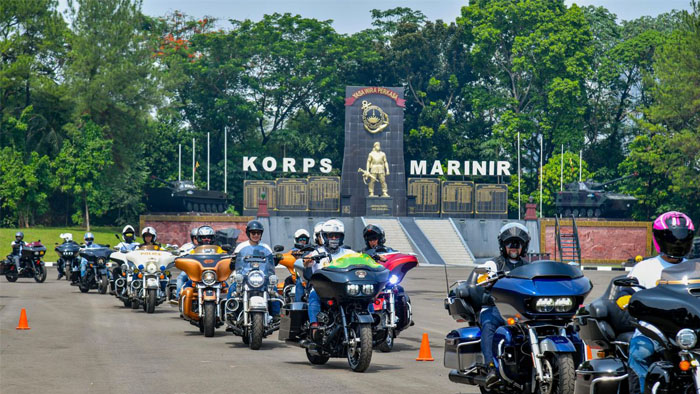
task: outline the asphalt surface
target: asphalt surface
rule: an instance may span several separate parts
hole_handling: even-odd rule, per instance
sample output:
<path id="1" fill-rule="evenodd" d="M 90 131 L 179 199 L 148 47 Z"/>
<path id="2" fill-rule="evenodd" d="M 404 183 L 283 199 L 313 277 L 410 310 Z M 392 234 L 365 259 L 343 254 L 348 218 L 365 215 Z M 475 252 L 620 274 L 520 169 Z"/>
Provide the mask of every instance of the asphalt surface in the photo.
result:
<path id="1" fill-rule="evenodd" d="M 176 306 L 166 303 L 157 307 L 154 314 L 148 315 L 141 310 L 126 309 L 114 296 L 98 294 L 94 289 L 85 295 L 64 280 L 56 281 L 56 271 L 50 268 L 48 280 L 42 284 L 23 278 L 12 284 L 0 277 L 0 393 L 202 393 L 226 392 L 287 393 L 364 393 L 371 392 L 434 393 L 479 392 L 474 387 L 452 383 L 447 378 L 448 370 L 443 367 L 443 338 L 450 330 L 460 327 L 443 308 L 445 292 L 445 275 L 442 267 L 421 267 L 411 271 L 402 284 L 412 299 L 415 325 L 400 334 L 391 353 L 373 352 L 371 367 L 363 374 L 351 372 L 345 359 L 331 359 L 325 366 L 312 366 L 307 360 L 303 349 L 277 341 L 277 332 L 264 339 L 262 349 L 252 352 L 239 338 L 218 328 L 215 338 L 205 338 L 196 327 L 180 319 Z M 585 271 L 595 286 L 587 301 L 601 295 L 611 278 L 624 273 Z M 429 335 L 434 362 L 416 362 L 423 332 Z M 448 268 L 450 282 L 466 278 L 470 268 Z M 21 308 L 26 308 L 30 331 L 16 331 Z"/>

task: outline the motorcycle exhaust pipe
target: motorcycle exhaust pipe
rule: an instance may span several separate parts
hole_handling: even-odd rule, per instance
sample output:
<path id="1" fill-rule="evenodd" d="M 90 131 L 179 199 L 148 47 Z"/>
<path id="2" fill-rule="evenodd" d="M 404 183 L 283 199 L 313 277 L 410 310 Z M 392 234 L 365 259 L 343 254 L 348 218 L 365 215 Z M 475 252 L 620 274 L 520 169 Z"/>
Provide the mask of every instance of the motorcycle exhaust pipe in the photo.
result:
<path id="1" fill-rule="evenodd" d="M 237 310 L 239 306 L 239 302 L 235 299 L 231 298 L 232 299 L 228 299 L 225 303 L 225 310 L 227 314 L 232 313 L 233 313 Z"/>

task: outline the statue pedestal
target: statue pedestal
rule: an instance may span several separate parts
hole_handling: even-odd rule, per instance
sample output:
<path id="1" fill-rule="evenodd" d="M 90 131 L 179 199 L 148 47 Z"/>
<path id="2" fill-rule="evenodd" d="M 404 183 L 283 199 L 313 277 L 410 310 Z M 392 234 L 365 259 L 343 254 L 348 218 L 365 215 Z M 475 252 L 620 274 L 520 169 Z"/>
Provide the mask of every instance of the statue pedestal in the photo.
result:
<path id="1" fill-rule="evenodd" d="M 526 211 L 525 215 L 524 220 L 537 220 L 536 208 L 536 204 L 532 203 L 527 203 L 526 206 Z"/>
<path id="2" fill-rule="evenodd" d="M 366 197 L 366 209 L 365 216 L 394 216 L 393 208 L 394 206 L 394 197 Z"/>
<path id="3" fill-rule="evenodd" d="M 268 204 L 267 200 L 259 200 L 258 208 L 257 217 L 269 217 L 270 215 L 268 209 Z"/>

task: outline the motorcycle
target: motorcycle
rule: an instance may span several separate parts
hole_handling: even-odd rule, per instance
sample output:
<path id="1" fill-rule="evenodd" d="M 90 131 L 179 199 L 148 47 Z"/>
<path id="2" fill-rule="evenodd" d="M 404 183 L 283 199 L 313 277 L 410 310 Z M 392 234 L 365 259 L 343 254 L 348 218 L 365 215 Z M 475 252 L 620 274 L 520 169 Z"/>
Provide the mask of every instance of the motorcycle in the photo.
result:
<path id="1" fill-rule="evenodd" d="M 635 326 L 641 333 L 657 342 L 662 349 L 649 368 L 645 381 L 645 386 L 639 389 L 644 393 L 665 393 L 694 394 L 700 393 L 700 347 L 697 340 L 700 331 L 700 259 L 694 259 L 677 264 L 664 270 L 660 279 L 655 287 L 648 289 L 640 286 L 636 278 L 621 278 L 614 281 L 616 286 L 640 288 L 629 300 L 628 309 L 630 316 L 635 319 Z M 594 380 L 586 388 L 582 383 L 581 392 L 585 390 L 590 393 L 603 392 L 607 387 L 596 385 Z M 582 367 L 593 374 L 601 371 L 599 365 L 597 370 L 585 363 Z M 639 379 L 632 372 L 629 379 Z M 619 364 L 622 360 L 615 359 Z"/>
<path id="2" fill-rule="evenodd" d="M 270 311 L 273 302 L 284 304 L 282 299 L 277 292 L 278 279 L 274 272 L 273 255 L 265 256 L 264 252 L 255 250 L 252 255 L 244 256 L 236 259 L 234 276 L 236 284 L 236 288 L 231 297 L 225 303 L 225 307 L 228 329 L 236 335 L 241 336 L 245 344 L 249 345 L 250 349 L 257 350 L 261 347 L 263 338 L 268 336 L 279 328 L 279 321 L 273 321 Z M 282 246 L 276 246 L 274 251 L 278 252 L 282 250 Z"/>
<path id="3" fill-rule="evenodd" d="M 138 277 L 134 273 L 134 269 L 138 269 L 133 262 L 128 261 L 126 252 L 115 252 L 110 255 L 110 260 L 111 260 L 118 264 L 118 268 L 112 271 L 112 274 L 114 286 L 114 296 L 123 302 L 125 308 L 132 308 L 132 300 L 138 298 L 138 293 L 131 284 L 134 279 L 138 280 Z M 136 308 L 133 309 L 138 309 L 138 303 L 136 303 Z"/>
<path id="4" fill-rule="evenodd" d="M 382 254 L 386 261 L 374 257 L 376 261 L 390 271 L 388 283 L 374 301 L 373 307 L 376 322 L 373 326 L 373 338 L 374 346 L 383 352 L 390 352 L 393 348 L 395 338 L 404 330 L 414 324 L 412 320 L 412 311 L 410 299 L 400 284 L 407 272 L 417 266 L 418 262 L 415 255 L 398 253 Z"/>
<path id="5" fill-rule="evenodd" d="M 226 279 L 231 275 L 231 255 L 217 253 L 216 247 L 204 245 L 194 249 L 194 253 L 175 259 L 175 266 L 179 269 L 186 272 L 192 283 L 192 287 L 182 287 L 178 301 L 181 317 L 192 324 L 198 326 L 201 332 L 207 337 L 213 337 L 216 328 L 224 324 L 226 316 L 224 304 L 226 300 L 227 286 Z"/>
<path id="6" fill-rule="evenodd" d="M 634 293 L 626 286 L 619 286 L 615 284 L 622 280 L 625 284 L 626 276 L 619 276 L 612 280 L 603 295 L 577 311 L 574 321 L 581 338 L 591 349 L 591 357 L 594 351 L 597 357 L 583 362 L 576 370 L 576 394 L 593 393 L 597 392 L 606 393 L 629 393 L 628 376 L 628 362 L 629 342 L 634 333 L 635 327 L 629 314 L 615 303 L 621 296 Z"/>
<path id="7" fill-rule="evenodd" d="M 46 248 L 40 241 L 25 244 L 22 248 L 20 260 L 24 265 L 24 269 L 20 271 L 14 264 L 12 255 L 8 255 L 6 260 L 1 264 L 6 278 L 9 282 L 15 282 L 20 277 L 33 278 L 37 283 L 42 283 L 46 280 L 47 274 L 46 268 L 42 258 L 45 254 Z"/>
<path id="8" fill-rule="evenodd" d="M 483 289 L 477 286 L 477 276 L 488 274 L 484 268 L 476 268 L 468 280 L 455 283 L 450 290 L 444 304 L 453 318 L 459 322 L 468 322 L 468 326 L 451 331 L 445 338 L 444 366 L 450 369 L 449 378 L 452 382 L 477 386 L 482 393 L 552 393 L 567 394 L 574 393 L 575 366 L 580 364 L 584 357 L 584 346 L 571 323 L 577 306 L 581 304 L 592 288 L 592 284 L 577 267 L 553 261 L 538 261 L 518 267 L 507 273 L 499 272 L 496 278 L 479 283 L 482 287 L 492 285 L 489 293 L 507 323 L 496 330 L 493 343 L 494 358 L 493 362 L 501 379 L 495 387 L 485 388 L 489 368 L 485 365 L 481 349 L 481 330 L 477 323 L 483 300 Z"/>
<path id="9" fill-rule="evenodd" d="M 163 249 L 154 245 L 145 245 L 127 253 L 115 252 L 110 258 L 121 262 L 120 271 L 124 271 L 123 281 L 115 278 L 115 293 L 118 287 L 122 297 L 128 294 L 130 302 L 125 302 L 125 306 L 129 303 L 133 310 L 142 306 L 144 311 L 149 314 L 155 312 L 155 307 L 168 299 L 169 286 L 171 274 L 168 269 L 177 256 L 172 251 Z M 129 289 L 125 290 L 128 283 Z"/>
<path id="10" fill-rule="evenodd" d="M 278 339 L 292 343 L 296 343 L 305 349 L 308 361 L 315 365 L 323 365 L 332 357 L 346 357 L 352 370 L 356 372 L 364 372 L 369 366 L 371 362 L 373 344 L 372 335 L 372 327 L 374 320 L 368 309 L 374 299 L 383 289 L 389 278 L 389 271 L 365 254 L 350 254 L 333 261 L 329 265 L 315 272 L 309 281 L 321 300 L 321 311 L 317 316 L 319 324 L 312 335 L 308 319 L 307 304 L 303 302 L 296 302 L 283 306 Z M 324 252 L 312 258 L 318 260 L 331 257 Z M 298 270 L 303 268 L 297 265 Z"/>
<path id="11" fill-rule="evenodd" d="M 80 257 L 85 258 L 88 262 L 85 276 L 79 279 L 78 286 L 82 293 L 86 293 L 91 289 L 97 289 L 100 294 L 105 294 L 109 286 L 109 280 L 106 265 L 112 251 L 108 245 L 97 248 L 81 249 L 79 252 Z"/>
<path id="12" fill-rule="evenodd" d="M 66 280 L 70 280 L 72 284 L 77 284 L 80 277 L 80 262 L 78 256 L 80 245 L 73 241 L 69 241 L 61 244 L 56 244 L 55 251 L 59 257 L 57 263 L 59 267 L 65 274 Z"/>

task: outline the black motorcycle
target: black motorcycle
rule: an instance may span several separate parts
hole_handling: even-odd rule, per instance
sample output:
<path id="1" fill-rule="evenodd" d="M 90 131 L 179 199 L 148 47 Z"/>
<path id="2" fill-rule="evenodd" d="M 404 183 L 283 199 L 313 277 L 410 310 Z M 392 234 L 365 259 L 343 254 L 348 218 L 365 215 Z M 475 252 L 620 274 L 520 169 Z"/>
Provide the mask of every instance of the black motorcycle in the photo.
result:
<path id="1" fill-rule="evenodd" d="M 2 262 L 1 266 L 6 278 L 10 282 L 14 282 L 20 277 L 33 278 L 36 282 L 41 283 L 45 281 L 47 276 L 45 265 L 42 259 L 46 251 L 46 247 L 39 241 L 23 245 L 20 257 L 20 261 L 23 267 L 16 267 L 13 261 L 14 256 L 8 255 L 6 260 Z"/>
<path id="2" fill-rule="evenodd" d="M 352 370 L 356 372 L 364 372 L 370 365 L 372 353 L 372 327 L 374 320 L 368 309 L 379 292 L 383 289 L 389 278 L 389 271 L 377 263 L 368 255 L 360 254 L 341 257 L 329 266 L 319 270 L 311 276 L 310 282 L 321 300 L 321 312 L 316 316 L 319 324 L 311 333 L 308 319 L 307 304 L 300 302 L 289 303 L 283 308 L 278 339 L 294 342 L 305 348 L 308 360 L 315 365 L 325 364 L 331 357 L 346 357 Z M 328 257 L 327 253 L 312 257 L 317 260 Z"/>
<path id="3" fill-rule="evenodd" d="M 86 293 L 91 289 L 97 289 L 100 294 L 105 294 L 109 286 L 109 279 L 106 265 L 112 252 L 108 245 L 97 248 L 87 249 L 81 249 L 79 253 L 80 257 L 85 258 L 88 262 L 85 276 L 80 278 L 78 285 L 81 292 Z"/>
<path id="4" fill-rule="evenodd" d="M 80 245 L 73 241 L 69 241 L 62 244 L 56 244 L 55 250 L 59 257 L 57 262 L 59 273 L 64 273 L 66 280 L 69 280 L 73 283 L 77 284 L 80 277 L 80 262 L 79 255 Z"/>

